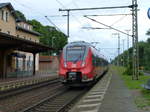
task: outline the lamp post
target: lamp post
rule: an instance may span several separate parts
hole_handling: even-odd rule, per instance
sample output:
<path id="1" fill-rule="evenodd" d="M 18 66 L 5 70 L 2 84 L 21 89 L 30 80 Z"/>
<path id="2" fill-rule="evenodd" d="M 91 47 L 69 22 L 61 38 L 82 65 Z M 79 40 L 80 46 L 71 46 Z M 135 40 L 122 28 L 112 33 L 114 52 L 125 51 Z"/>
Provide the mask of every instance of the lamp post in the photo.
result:
<path id="1" fill-rule="evenodd" d="M 129 35 L 128 36 L 127 34 L 127 66 L 129 66 Z M 127 33 L 128 34 L 130 33 L 129 32 L 132 30 L 125 30 Z"/>
<path id="2" fill-rule="evenodd" d="M 111 35 L 117 35 L 118 41 L 118 55 L 117 62 L 117 66 L 121 65 L 119 64 L 119 60 L 120 50 L 120 34 L 118 33 L 114 33 Z"/>
<path id="3" fill-rule="evenodd" d="M 56 31 L 55 27 L 51 27 L 50 29 L 49 27 L 49 31 L 50 31 L 52 35 L 51 40 L 51 45 L 50 45 L 53 49 L 54 45 L 54 40 L 55 36 L 54 35 L 54 31 Z M 50 52 L 53 54 L 53 51 Z M 49 44 L 50 44 L 50 43 L 49 42 Z"/>
<path id="4" fill-rule="evenodd" d="M 52 45 L 52 49 L 54 46 L 54 42 L 55 36 L 53 36 L 52 39 L 52 44 L 51 42 Z"/>
<path id="5" fill-rule="evenodd" d="M 124 53 L 124 42 L 125 40 L 124 39 L 122 40 L 123 44 L 123 57 L 122 61 L 123 67 L 125 65 L 125 61 L 124 58 L 125 60 Z"/>

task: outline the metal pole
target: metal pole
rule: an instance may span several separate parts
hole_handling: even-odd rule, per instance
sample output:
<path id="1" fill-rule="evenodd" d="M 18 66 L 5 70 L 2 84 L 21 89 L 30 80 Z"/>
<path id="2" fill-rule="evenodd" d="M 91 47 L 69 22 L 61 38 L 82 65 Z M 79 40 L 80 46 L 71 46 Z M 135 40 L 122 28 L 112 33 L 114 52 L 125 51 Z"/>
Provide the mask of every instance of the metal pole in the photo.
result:
<path id="1" fill-rule="evenodd" d="M 123 63 L 122 61 L 123 67 L 125 65 L 124 60 L 125 59 L 124 56 L 124 42 L 125 40 L 124 39 L 122 40 L 123 44 Z"/>
<path id="2" fill-rule="evenodd" d="M 53 35 L 52 40 L 52 49 L 54 46 L 54 39 L 55 37 Z"/>
<path id="3" fill-rule="evenodd" d="M 129 58 L 130 60 L 129 54 L 130 56 L 129 51 L 129 36 L 127 35 L 127 66 L 129 66 Z M 129 34 L 129 32 L 132 30 L 126 30 L 127 34 Z"/>
<path id="4" fill-rule="evenodd" d="M 36 73 L 36 53 L 33 53 L 33 77 Z"/>
<path id="5" fill-rule="evenodd" d="M 132 0 L 132 30 L 133 44 L 133 74 L 132 79 L 134 79 L 138 80 L 139 78 L 139 56 L 138 41 L 138 28 L 137 13 L 137 9 L 138 5 L 137 4 L 137 0 Z"/>
<path id="6" fill-rule="evenodd" d="M 71 11 L 67 10 L 67 35 L 69 39 L 69 20 L 70 12 Z"/>
<path id="7" fill-rule="evenodd" d="M 81 10 L 79 11 L 84 10 L 92 10 L 105 9 L 113 9 L 126 8 L 131 8 L 133 6 L 131 5 L 127 6 L 121 6 L 107 7 L 102 7 L 88 8 L 83 8 L 69 9 L 59 9 L 59 11 L 69 11 L 67 10 L 72 11 L 76 11 Z"/>
<path id="8" fill-rule="evenodd" d="M 119 60 L 120 62 L 119 54 L 120 56 L 120 34 L 118 33 L 113 33 L 113 35 L 117 35 L 118 41 L 118 51 L 117 62 L 117 66 L 121 65 L 120 64 Z"/>
<path id="9" fill-rule="evenodd" d="M 120 57 L 119 59 L 120 51 L 120 34 L 118 32 L 118 66 L 120 66 Z"/>

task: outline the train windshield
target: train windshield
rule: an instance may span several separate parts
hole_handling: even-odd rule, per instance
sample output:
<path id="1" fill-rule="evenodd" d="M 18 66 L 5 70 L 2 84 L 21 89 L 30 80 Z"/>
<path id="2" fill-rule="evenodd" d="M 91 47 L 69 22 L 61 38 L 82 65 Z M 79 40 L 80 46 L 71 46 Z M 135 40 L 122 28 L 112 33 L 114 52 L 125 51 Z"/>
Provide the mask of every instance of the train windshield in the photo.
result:
<path id="1" fill-rule="evenodd" d="M 67 61 L 71 61 L 75 62 L 79 61 L 84 60 L 86 47 L 84 46 L 69 46 L 66 48 L 66 52 L 65 56 L 66 54 L 65 59 Z"/>

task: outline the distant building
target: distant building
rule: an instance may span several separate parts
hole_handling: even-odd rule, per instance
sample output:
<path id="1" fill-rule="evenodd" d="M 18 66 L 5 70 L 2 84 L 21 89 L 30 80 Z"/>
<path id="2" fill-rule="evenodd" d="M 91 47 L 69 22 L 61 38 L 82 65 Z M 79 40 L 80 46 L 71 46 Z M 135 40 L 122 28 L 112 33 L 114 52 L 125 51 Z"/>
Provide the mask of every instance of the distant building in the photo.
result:
<path id="1" fill-rule="evenodd" d="M 57 56 L 39 56 L 39 66 L 40 72 L 43 71 L 41 72 L 46 74 L 52 72 L 56 71 L 54 72 L 58 71 L 59 61 Z"/>
<path id="2" fill-rule="evenodd" d="M 28 50 L 27 48 L 23 48 L 23 44 L 21 50 L 16 50 L 16 47 L 15 50 L 11 49 L 8 51 L 7 49 L 7 66 L 6 70 L 7 74 L 7 77 L 11 77 L 16 76 L 17 73 L 21 75 L 28 75 L 32 74 L 33 68 L 33 56 L 34 50 L 32 47 L 32 53 L 27 52 L 30 51 L 30 42 L 31 40 L 32 46 L 35 44 L 35 45 L 39 43 L 39 39 L 40 33 L 33 31 L 33 26 L 25 21 L 19 20 L 18 19 L 15 14 L 15 11 L 13 7 L 10 3 L 0 3 L 0 32 L 8 35 L 13 36 L 22 40 L 23 41 L 27 42 L 29 45 L 24 45 L 24 47 L 28 46 Z M 36 71 L 39 70 L 39 54 L 36 54 L 35 63 L 35 69 Z M 0 64 L 0 70 L 2 65 L 3 66 L 1 62 Z M 2 54 L 1 49 L 0 51 L 0 55 Z M 0 60 L 2 60 L 2 57 L 0 56 Z M 2 70 L 0 73 L 1 73 L 0 76 L 3 72 Z M 36 53 L 38 52 L 37 50 Z M 41 50 L 40 48 L 39 50 Z M 29 41 L 26 41 L 27 40 Z"/>

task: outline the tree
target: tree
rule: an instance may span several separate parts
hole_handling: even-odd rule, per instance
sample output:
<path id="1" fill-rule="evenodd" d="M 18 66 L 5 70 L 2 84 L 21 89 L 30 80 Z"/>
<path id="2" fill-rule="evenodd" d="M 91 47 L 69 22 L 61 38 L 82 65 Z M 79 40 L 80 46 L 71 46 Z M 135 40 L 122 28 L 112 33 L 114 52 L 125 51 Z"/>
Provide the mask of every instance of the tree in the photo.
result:
<path id="1" fill-rule="evenodd" d="M 16 9 L 15 13 L 18 19 L 21 20 L 26 21 L 26 18 L 24 14 L 17 10 Z"/>
<path id="2" fill-rule="evenodd" d="M 148 38 L 147 41 L 150 45 L 150 38 Z"/>
<path id="3" fill-rule="evenodd" d="M 146 35 L 150 35 L 150 29 L 149 29 L 146 34 Z"/>
<path id="4" fill-rule="evenodd" d="M 55 27 L 49 26 L 44 26 L 39 22 L 36 20 L 29 20 L 28 22 L 33 25 L 33 30 L 38 32 L 42 34 L 42 36 L 40 38 L 40 42 L 50 47 L 52 47 L 56 50 L 52 51 L 54 52 L 46 53 L 46 55 L 49 55 L 53 53 L 59 54 L 59 50 L 63 50 L 62 49 L 67 43 L 67 36 L 63 33 L 59 31 L 57 31 Z M 53 42 L 53 46 L 52 44 Z"/>

